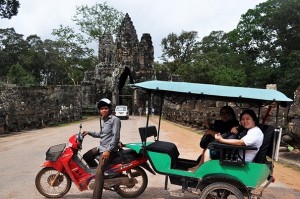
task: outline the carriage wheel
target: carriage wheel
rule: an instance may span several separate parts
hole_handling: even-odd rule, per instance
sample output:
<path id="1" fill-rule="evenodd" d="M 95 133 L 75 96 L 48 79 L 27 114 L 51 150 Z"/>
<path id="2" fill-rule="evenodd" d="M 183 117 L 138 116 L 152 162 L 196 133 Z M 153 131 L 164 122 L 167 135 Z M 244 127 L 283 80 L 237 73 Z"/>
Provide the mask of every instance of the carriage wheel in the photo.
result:
<path id="1" fill-rule="evenodd" d="M 199 199 L 242 199 L 244 198 L 242 193 L 239 189 L 232 185 L 228 183 L 221 182 L 217 182 L 209 185 L 204 188 L 200 196 L 199 195 Z"/>

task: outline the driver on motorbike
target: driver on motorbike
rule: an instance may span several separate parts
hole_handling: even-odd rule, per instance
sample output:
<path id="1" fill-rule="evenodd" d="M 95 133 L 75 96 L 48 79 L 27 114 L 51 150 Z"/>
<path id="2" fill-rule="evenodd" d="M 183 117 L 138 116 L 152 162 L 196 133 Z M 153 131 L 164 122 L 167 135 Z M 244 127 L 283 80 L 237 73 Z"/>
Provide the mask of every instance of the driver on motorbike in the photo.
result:
<path id="1" fill-rule="evenodd" d="M 109 164 L 116 155 L 117 153 L 118 145 L 120 138 L 120 133 L 121 123 L 120 119 L 113 115 L 112 114 L 112 104 L 110 100 L 106 98 L 104 98 L 99 101 L 97 106 L 99 111 L 100 117 L 100 132 L 83 131 L 83 135 L 89 135 L 95 138 L 100 138 L 100 145 L 90 150 L 83 155 L 83 158 L 91 168 L 97 166 L 97 169 L 95 177 L 95 188 L 93 194 L 93 199 L 97 199 L 102 198 L 102 194 L 104 183 L 104 172 Z M 95 161 L 95 157 L 100 154 L 99 161 L 99 166 Z"/>

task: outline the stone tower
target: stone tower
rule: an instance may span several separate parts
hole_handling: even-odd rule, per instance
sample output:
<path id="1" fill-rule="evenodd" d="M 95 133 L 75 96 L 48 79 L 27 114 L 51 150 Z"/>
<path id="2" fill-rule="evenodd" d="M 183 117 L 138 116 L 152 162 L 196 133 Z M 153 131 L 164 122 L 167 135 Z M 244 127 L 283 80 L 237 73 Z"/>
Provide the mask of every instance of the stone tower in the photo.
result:
<path id="1" fill-rule="evenodd" d="M 82 83 L 83 101 L 82 99 L 83 111 L 88 112 L 95 112 L 95 105 L 100 98 L 106 97 L 112 99 L 113 105 L 117 105 L 121 104 L 129 106 L 134 113 L 140 105 L 145 103 L 140 101 L 137 96 L 137 93 L 125 86 L 128 84 L 148 80 L 155 79 L 153 67 L 154 57 L 154 49 L 152 43 L 151 35 L 147 33 L 144 33 L 139 42 L 135 28 L 128 14 L 126 14 L 119 28 L 115 41 L 114 40 L 112 34 L 107 33 L 102 36 L 99 48 L 100 51 L 99 62 L 93 71 L 86 71 L 84 79 Z"/>

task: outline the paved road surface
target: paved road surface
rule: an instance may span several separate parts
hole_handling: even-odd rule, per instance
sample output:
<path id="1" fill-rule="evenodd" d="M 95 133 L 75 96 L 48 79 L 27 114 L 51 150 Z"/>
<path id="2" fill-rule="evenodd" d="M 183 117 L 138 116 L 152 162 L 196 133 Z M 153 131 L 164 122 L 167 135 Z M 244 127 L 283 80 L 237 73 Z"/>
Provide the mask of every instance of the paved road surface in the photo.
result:
<path id="1" fill-rule="evenodd" d="M 75 123 L 59 127 L 54 127 L 28 131 L 9 136 L 0 136 L 0 199 L 39 199 L 43 198 L 36 189 L 34 182 L 37 172 L 41 169 L 40 165 L 45 160 L 45 153 L 49 146 L 67 142 L 69 137 L 73 134 L 79 132 L 79 123 Z M 170 140 L 176 144 L 180 152 L 180 157 L 185 158 L 195 159 L 200 152 L 198 144 L 199 139 L 199 135 L 188 133 L 183 128 L 173 125 L 166 128 L 163 121 L 160 140 Z M 140 198 L 170 199 L 177 198 L 176 194 L 180 193 L 180 187 L 169 184 L 169 190 L 164 192 L 164 176 L 160 175 L 153 175 L 147 172 L 149 179 L 148 187 L 144 193 Z M 134 142 L 139 142 L 140 140 L 138 132 L 138 128 L 146 124 L 145 117 L 132 117 L 128 120 L 122 120 L 122 124 L 121 139 L 123 143 Z M 290 189 L 285 185 L 277 181 L 275 184 L 268 188 L 263 198 L 300 198 L 300 192 Z M 63 197 L 69 199 L 83 199 L 91 198 L 92 194 L 90 190 L 82 192 L 78 191 L 76 186 L 72 185 L 71 190 Z M 97 117 L 81 121 L 84 130 L 99 131 L 99 121 Z M 88 136 L 84 139 L 82 154 L 89 149 L 97 145 L 98 140 Z M 105 191 L 102 198 L 122 198 L 113 192 Z M 183 198 L 197 198 L 197 196 L 187 192 Z"/>

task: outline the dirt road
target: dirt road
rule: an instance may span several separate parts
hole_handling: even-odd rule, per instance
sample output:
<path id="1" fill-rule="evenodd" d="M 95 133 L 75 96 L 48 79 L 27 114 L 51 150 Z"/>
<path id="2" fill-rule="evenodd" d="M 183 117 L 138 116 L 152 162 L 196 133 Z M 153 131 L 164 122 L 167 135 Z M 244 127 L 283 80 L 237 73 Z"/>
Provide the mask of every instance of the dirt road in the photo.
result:
<path id="1" fill-rule="evenodd" d="M 35 188 L 34 181 L 37 172 L 41 169 L 40 165 L 44 160 L 46 151 L 50 146 L 66 142 L 71 135 L 78 132 L 79 122 L 59 127 L 54 127 L 35 130 L 27 131 L 13 135 L 0 137 L 0 186 L 1 190 L 0 195 L 0 199 L 39 199 L 43 198 Z M 200 152 L 200 148 L 198 144 L 200 136 L 191 129 L 179 126 L 164 120 L 161 125 L 161 129 L 160 140 L 166 140 L 174 142 L 177 146 L 180 152 L 180 158 L 196 159 Z M 276 164 L 275 171 L 276 182 L 269 187 L 264 193 L 263 199 L 290 198 L 300 198 L 300 172 L 284 166 L 280 164 Z M 164 191 L 164 176 L 147 173 L 149 178 L 149 183 L 147 189 L 139 198 L 154 199 L 175 199 L 182 192 L 180 187 L 169 184 L 168 191 Z M 139 142 L 140 138 L 138 132 L 138 127 L 145 126 L 146 122 L 145 117 L 130 117 L 130 120 L 122 120 L 121 140 L 125 143 L 132 142 Z M 71 189 L 63 198 L 76 199 L 91 198 L 92 194 L 91 190 L 81 192 L 73 185 Z M 96 117 L 81 121 L 84 130 L 90 130 L 99 131 L 99 119 Z M 90 137 L 86 137 L 83 144 L 82 154 L 89 149 L 98 144 L 98 140 Z M 102 198 L 122 198 L 113 192 L 105 191 Z M 198 197 L 187 192 L 182 198 L 192 199 Z M 157 124 L 157 117 L 151 117 L 151 124 Z"/>

